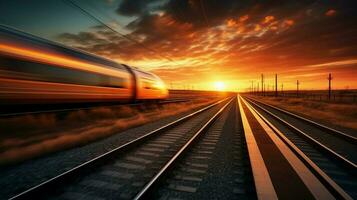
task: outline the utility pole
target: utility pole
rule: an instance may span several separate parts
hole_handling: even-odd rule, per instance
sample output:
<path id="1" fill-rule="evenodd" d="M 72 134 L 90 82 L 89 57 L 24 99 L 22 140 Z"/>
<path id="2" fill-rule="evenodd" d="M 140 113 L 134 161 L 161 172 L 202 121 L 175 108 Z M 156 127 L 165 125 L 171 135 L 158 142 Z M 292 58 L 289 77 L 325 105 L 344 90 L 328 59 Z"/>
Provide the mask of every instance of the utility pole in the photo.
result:
<path id="1" fill-rule="evenodd" d="M 297 98 L 299 95 L 299 84 L 300 84 L 298 79 L 296 83 L 297 85 Z"/>
<path id="2" fill-rule="evenodd" d="M 328 93 L 328 97 L 330 101 L 331 99 L 331 85 L 332 77 L 330 72 L 329 75 L 328 79 L 329 83 L 329 88 L 328 91 L 329 89 Z"/>
<path id="3" fill-rule="evenodd" d="M 251 92 L 253 95 L 254 92 L 253 81 L 251 81 Z"/>
<path id="4" fill-rule="evenodd" d="M 257 91 L 256 89 L 257 95 L 259 95 L 259 91 L 260 85 L 259 87 L 259 82 L 258 80 L 257 87 Z"/>
<path id="5" fill-rule="evenodd" d="M 277 78 L 277 74 L 275 74 L 275 97 L 279 96 L 278 95 L 278 86 L 277 83 L 278 85 Z"/>
<path id="6" fill-rule="evenodd" d="M 283 90 L 284 92 L 283 87 L 283 82 L 281 85 L 281 92 L 284 97 L 284 93 Z"/>
<path id="7" fill-rule="evenodd" d="M 262 95 L 265 96 L 264 89 L 264 76 L 265 75 L 261 74 L 261 81 L 262 91 Z"/>

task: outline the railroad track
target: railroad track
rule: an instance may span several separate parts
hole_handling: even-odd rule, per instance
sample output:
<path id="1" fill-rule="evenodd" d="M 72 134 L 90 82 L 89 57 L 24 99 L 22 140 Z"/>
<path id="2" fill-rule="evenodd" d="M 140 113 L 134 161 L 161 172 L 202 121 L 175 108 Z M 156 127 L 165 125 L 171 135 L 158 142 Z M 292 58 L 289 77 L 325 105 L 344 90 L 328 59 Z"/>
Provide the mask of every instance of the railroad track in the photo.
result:
<path id="1" fill-rule="evenodd" d="M 273 106 L 266 104 L 262 102 L 249 99 L 248 101 L 261 110 L 268 114 L 272 117 L 277 120 L 284 125 L 324 153 L 328 154 L 338 162 L 345 166 L 348 170 L 349 169 L 354 172 L 357 168 L 357 155 L 354 154 L 357 150 L 357 142 L 356 138 L 347 134 L 325 126 L 313 121 L 304 118 L 289 112 Z M 301 121 L 298 121 L 290 120 L 293 118 Z"/>
<path id="2" fill-rule="evenodd" d="M 283 109 L 277 107 L 272 105 L 270 105 L 252 98 L 246 97 L 248 99 L 263 106 L 271 109 L 283 114 L 295 119 L 296 119 L 315 127 L 323 131 L 336 137 L 340 137 L 340 138 L 349 142 L 355 145 L 357 144 L 357 137 L 329 127 L 327 126 L 314 121 L 298 115 Z"/>
<path id="3" fill-rule="evenodd" d="M 182 151 L 185 151 L 169 165 L 161 169 L 162 173 L 158 173 L 133 199 L 231 199 L 239 198 L 242 199 L 256 199 L 255 191 L 247 153 L 238 108 L 237 110 L 236 98 L 232 103 L 228 105 L 225 112 L 218 118 L 214 124 L 195 138 L 196 141 L 192 140 Z"/>
<path id="4" fill-rule="evenodd" d="M 66 107 L 66 105 L 60 106 L 64 108 L 56 108 L 53 106 L 41 108 L 42 107 L 33 109 L 32 105 L 28 105 L 24 108 L 23 106 L 19 108 L 14 109 L 10 108 L 10 109 L 7 108 L 3 109 L 0 113 L 0 118 L 17 117 L 17 116 L 32 115 L 45 114 L 49 113 L 50 114 L 58 114 L 67 113 L 75 111 L 86 110 L 90 110 L 101 107 L 110 108 L 119 108 L 122 106 L 138 107 L 140 106 L 161 105 L 177 103 L 182 103 L 190 101 L 191 100 L 185 99 L 173 99 L 171 100 L 165 100 L 154 103 L 149 104 L 149 103 L 142 102 L 138 103 L 120 104 L 101 104 L 97 105 L 93 104 L 93 105 L 89 104 L 88 106 L 72 106 Z M 22 111 L 25 110 L 27 111 Z"/>
<path id="5" fill-rule="evenodd" d="M 233 98 L 229 98 L 218 102 L 179 119 L 115 149 L 100 156 L 84 163 L 66 172 L 46 181 L 10 198 L 11 199 L 41 199 L 53 198 L 57 199 L 68 198 L 76 199 L 81 198 L 93 198 L 100 193 L 108 198 L 120 198 L 124 199 L 139 198 L 145 196 L 156 183 L 177 161 L 195 142 L 215 121 L 233 100 Z M 99 186 L 102 191 L 97 191 Z M 109 190 L 112 192 L 104 193 Z M 110 190 L 115 188 L 117 190 Z"/>
<path id="6" fill-rule="evenodd" d="M 244 98 L 246 102 L 251 108 L 273 131 L 305 164 L 329 191 L 337 198 L 348 199 L 357 198 L 356 190 L 357 186 L 355 155 L 357 148 L 352 136 L 350 137 L 345 134 L 330 128 L 288 112 L 266 104 L 248 98 Z"/>
<path id="7" fill-rule="evenodd" d="M 220 101 L 179 119 L 96 158 L 80 165 L 68 171 L 12 197 L 11 199 L 169 199 L 173 198 L 184 199 L 325 199 L 357 199 L 356 191 L 357 185 L 354 160 L 349 160 L 348 153 L 335 152 L 337 146 L 332 146 L 325 137 L 332 137 L 344 144 L 355 145 L 351 139 L 331 133 L 311 136 L 309 131 L 318 132 L 324 129 L 293 116 L 295 121 L 291 121 L 278 110 L 273 111 L 269 106 L 249 99 L 238 96 Z M 312 127 L 303 129 L 301 124 L 308 124 Z"/>

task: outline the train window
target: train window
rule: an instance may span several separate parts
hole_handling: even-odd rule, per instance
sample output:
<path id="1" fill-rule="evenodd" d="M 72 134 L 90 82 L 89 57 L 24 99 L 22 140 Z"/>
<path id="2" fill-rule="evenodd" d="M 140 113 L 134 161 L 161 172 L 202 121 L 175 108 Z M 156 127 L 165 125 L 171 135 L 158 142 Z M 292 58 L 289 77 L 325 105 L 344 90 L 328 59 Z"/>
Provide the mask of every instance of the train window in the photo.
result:
<path id="1" fill-rule="evenodd" d="M 10 57 L 4 56 L 0 56 L 0 76 L 4 76 L 10 78 L 51 82 L 65 83 L 83 85 L 100 86 L 104 87 L 127 88 L 128 86 L 128 79 L 119 77 L 116 77 L 99 74 L 72 69 L 69 69 L 61 67 L 40 63 L 29 61 L 22 60 Z"/>
<path id="2" fill-rule="evenodd" d="M 51 44 L 50 48 L 54 49 L 54 47 L 56 47 L 55 49 L 61 54 L 68 54 L 65 56 L 79 58 L 84 61 L 90 61 L 95 64 L 104 65 L 106 66 L 104 67 L 108 67 L 121 70 L 122 71 L 127 71 L 126 68 L 118 63 L 108 60 L 80 50 L 69 48 L 70 47 L 61 46 L 55 43 Z"/>
<path id="3" fill-rule="evenodd" d="M 110 87 L 120 87 L 127 88 L 128 86 L 127 82 L 124 81 L 124 79 L 115 77 L 109 77 L 108 83 Z"/>
<path id="4" fill-rule="evenodd" d="M 151 83 L 147 81 L 143 81 L 143 88 L 146 89 L 151 89 Z"/>
<path id="5" fill-rule="evenodd" d="M 149 89 L 158 90 L 159 89 L 156 85 L 154 81 L 144 80 L 142 81 L 143 85 L 144 90 L 145 89 Z"/>

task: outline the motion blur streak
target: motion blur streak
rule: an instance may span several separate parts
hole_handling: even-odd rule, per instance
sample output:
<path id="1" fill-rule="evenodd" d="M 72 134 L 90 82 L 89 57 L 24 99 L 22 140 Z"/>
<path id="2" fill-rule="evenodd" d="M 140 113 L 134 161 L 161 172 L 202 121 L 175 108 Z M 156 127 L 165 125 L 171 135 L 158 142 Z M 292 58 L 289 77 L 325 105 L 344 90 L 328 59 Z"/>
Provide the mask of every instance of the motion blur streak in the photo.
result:
<path id="1" fill-rule="evenodd" d="M 0 166 L 12 164 L 53 152 L 70 148 L 78 145 L 82 145 L 114 134 L 126 129 L 141 125 L 146 123 L 156 121 L 178 114 L 209 105 L 218 100 L 214 97 L 197 99 L 190 103 L 166 105 L 157 108 L 149 112 L 143 113 L 135 109 L 124 106 L 120 109 L 99 108 L 88 111 L 77 111 L 68 115 L 65 119 L 60 120 L 55 118 L 52 114 L 38 117 L 32 116 L 26 116 L 13 119 L 4 119 L 0 120 L 0 132 L 8 132 L 7 131 L 20 134 L 5 134 L 0 137 Z M 62 126 L 71 128 L 63 129 Z M 39 133 L 38 129 L 43 129 Z"/>
<path id="2" fill-rule="evenodd" d="M 108 101 L 127 102 L 137 100 L 158 100 L 167 98 L 168 92 L 165 86 L 160 78 L 154 74 L 137 69 L 99 56 L 75 49 L 28 34 L 12 28 L 0 25 L 0 104 L 27 104 L 34 103 L 38 104 L 104 101 Z"/>
<path id="3" fill-rule="evenodd" d="M 120 75 L 122 76 L 127 74 L 121 72 L 117 70 L 113 70 L 88 63 L 83 62 L 63 57 L 57 55 L 53 55 L 48 53 L 44 53 L 20 47 L 17 47 L 4 44 L 0 44 L 0 52 L 18 57 L 30 59 L 39 62 L 61 66 L 68 67 L 66 68 L 71 68 L 75 67 L 75 68 L 87 71 L 101 73 L 101 74 L 110 75 Z"/>

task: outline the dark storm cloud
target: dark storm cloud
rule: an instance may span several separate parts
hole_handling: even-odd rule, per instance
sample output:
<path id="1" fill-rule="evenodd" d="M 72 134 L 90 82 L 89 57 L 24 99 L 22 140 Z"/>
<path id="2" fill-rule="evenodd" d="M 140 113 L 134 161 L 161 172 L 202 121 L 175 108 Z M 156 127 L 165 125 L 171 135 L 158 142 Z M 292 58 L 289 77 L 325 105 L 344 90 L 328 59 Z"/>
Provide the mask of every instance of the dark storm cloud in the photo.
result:
<path id="1" fill-rule="evenodd" d="M 116 11 L 119 14 L 128 16 L 141 15 L 148 12 L 149 10 L 149 5 L 159 0 L 149 0 L 151 1 L 145 0 L 123 0 Z"/>
<path id="2" fill-rule="evenodd" d="M 273 34 L 269 37 L 265 37 L 255 42 L 262 43 L 267 43 L 272 45 L 264 51 L 261 52 L 269 55 L 273 54 L 278 55 L 290 54 L 290 56 L 301 57 L 308 62 L 314 59 L 343 59 L 356 56 L 357 42 L 357 16 L 352 13 L 349 6 L 345 7 L 341 5 L 336 4 L 332 6 L 321 5 L 320 10 L 316 9 L 315 10 L 316 15 L 298 19 L 295 25 L 290 29 L 278 34 Z M 330 7 L 337 9 L 339 13 L 334 16 L 324 16 L 324 14 Z M 326 8 L 321 10 L 321 7 L 325 7 Z"/>
<path id="3" fill-rule="evenodd" d="M 293 1 L 291 0 L 266 0 L 262 1 L 240 0 L 222 0 L 218 1 L 214 0 L 170 0 L 168 3 L 160 7 L 161 10 L 172 17 L 175 21 L 183 23 L 190 23 L 196 26 L 210 26 L 215 25 L 230 17 L 236 17 L 248 12 L 254 15 L 250 20 L 260 20 L 260 17 L 266 14 L 275 15 L 282 18 L 285 15 L 289 15 L 294 12 L 315 2 L 316 1 L 310 0 Z M 136 15 L 141 15 L 142 21 L 146 21 L 145 18 L 152 17 L 143 11 L 148 9 L 148 3 L 144 3 L 140 0 L 138 4 L 133 3 L 137 1 L 129 1 L 135 6 L 136 10 L 141 12 L 135 12 Z M 128 3 L 125 1 L 120 5 L 118 10 L 122 10 L 122 7 Z"/>
<path id="4" fill-rule="evenodd" d="M 136 4 L 130 1 L 138 12 L 134 12 L 139 17 L 136 20 L 128 24 L 127 28 L 133 31 L 132 35 L 138 35 L 145 36 L 146 40 L 152 43 L 158 40 L 172 40 L 177 34 L 182 35 L 179 30 L 173 30 L 173 27 L 180 28 L 181 25 L 191 26 L 191 32 L 199 31 L 224 24 L 227 19 L 238 19 L 245 15 L 249 16 L 245 25 L 247 28 L 254 29 L 259 22 L 265 17 L 269 15 L 279 19 L 299 13 L 302 9 L 308 7 L 316 1 L 308 0 L 295 1 L 281 0 L 275 0 L 257 1 L 243 0 L 239 1 L 225 0 L 218 1 L 210 0 L 194 1 L 196 0 L 169 0 L 166 4 L 162 5 L 159 10 L 163 14 L 151 13 L 146 12 L 149 8 L 149 3 L 142 1 L 140 1 Z M 122 10 L 125 5 L 129 4 L 128 1 L 124 1 L 119 6 L 118 10 Z M 134 14 L 133 11 L 129 13 Z"/>

